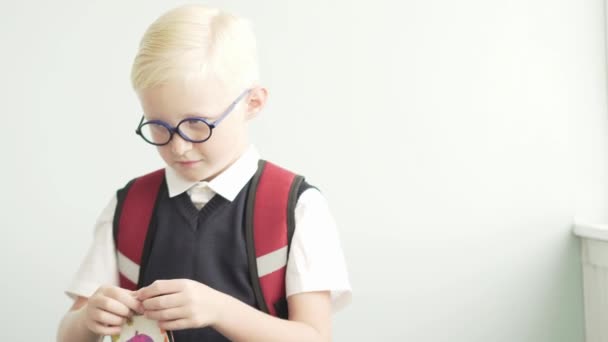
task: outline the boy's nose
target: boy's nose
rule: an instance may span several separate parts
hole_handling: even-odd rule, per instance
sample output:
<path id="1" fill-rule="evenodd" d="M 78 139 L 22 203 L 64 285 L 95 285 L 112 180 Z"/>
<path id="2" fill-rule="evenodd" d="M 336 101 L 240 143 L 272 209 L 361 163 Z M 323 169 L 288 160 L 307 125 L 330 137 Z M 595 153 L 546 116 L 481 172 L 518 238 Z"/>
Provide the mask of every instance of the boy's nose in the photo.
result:
<path id="1" fill-rule="evenodd" d="M 192 147 L 192 143 L 185 140 L 178 134 L 175 134 L 170 143 L 170 145 L 172 152 L 176 155 L 180 156 L 184 154 L 189 151 Z"/>

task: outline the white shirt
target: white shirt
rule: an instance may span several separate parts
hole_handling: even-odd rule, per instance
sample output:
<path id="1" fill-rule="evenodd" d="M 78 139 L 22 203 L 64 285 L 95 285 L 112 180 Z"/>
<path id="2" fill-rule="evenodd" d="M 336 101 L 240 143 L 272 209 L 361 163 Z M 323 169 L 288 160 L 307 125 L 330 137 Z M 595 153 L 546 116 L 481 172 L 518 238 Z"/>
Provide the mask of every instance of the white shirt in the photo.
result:
<path id="1" fill-rule="evenodd" d="M 298 199 L 295 209 L 295 228 L 286 271 L 286 297 L 300 293 L 316 291 L 330 291 L 333 310 L 337 311 L 351 302 L 351 289 L 336 225 L 324 197 L 317 189 L 312 188 L 304 191 Z M 96 221 L 93 241 L 86 256 L 66 292 L 71 297 L 81 296 L 89 297 L 102 285 L 111 285 L 118 286 L 117 256 L 113 236 L 113 220 L 117 202 L 115 194 Z M 231 202 L 256 172 L 260 156 L 254 147 L 249 147 L 238 160 L 211 181 L 189 181 L 182 178 L 170 167 L 165 168 L 169 196 L 174 197 L 184 192 L 188 193 L 193 202 L 200 210 L 216 193 Z"/>

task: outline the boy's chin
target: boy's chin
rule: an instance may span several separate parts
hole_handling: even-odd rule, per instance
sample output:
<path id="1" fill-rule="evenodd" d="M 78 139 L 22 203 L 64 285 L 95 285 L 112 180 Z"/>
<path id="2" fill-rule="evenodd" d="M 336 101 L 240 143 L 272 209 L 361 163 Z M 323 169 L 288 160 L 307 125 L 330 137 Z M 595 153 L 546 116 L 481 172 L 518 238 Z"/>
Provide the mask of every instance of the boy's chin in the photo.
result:
<path id="1" fill-rule="evenodd" d="M 186 165 L 188 166 L 180 165 L 174 165 L 174 169 L 183 179 L 196 182 L 206 180 L 210 180 L 214 175 L 213 168 L 206 164 L 202 162 L 198 162 L 197 165 Z"/>

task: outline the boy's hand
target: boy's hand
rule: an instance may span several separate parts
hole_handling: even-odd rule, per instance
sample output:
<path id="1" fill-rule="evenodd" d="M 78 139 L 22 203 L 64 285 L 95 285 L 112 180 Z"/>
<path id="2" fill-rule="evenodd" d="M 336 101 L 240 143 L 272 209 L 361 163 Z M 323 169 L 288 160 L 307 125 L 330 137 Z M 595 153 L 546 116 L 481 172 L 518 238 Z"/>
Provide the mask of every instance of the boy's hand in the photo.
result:
<path id="1" fill-rule="evenodd" d="M 127 290 L 114 286 L 102 286 L 88 299 L 85 311 L 85 323 L 88 329 L 99 335 L 112 335 L 119 334 L 121 330 L 121 326 L 126 322 L 126 319 L 132 316 L 134 311 L 139 313 L 143 313 L 143 308 L 141 304 L 134 296 L 135 292 Z"/>
<path id="2" fill-rule="evenodd" d="M 167 330 L 177 330 L 193 328 L 200 328 L 215 324 L 219 320 L 222 300 L 225 296 L 220 292 L 215 290 L 205 285 L 195 281 L 187 279 L 176 279 L 174 280 L 158 280 L 149 286 L 138 290 L 136 293 L 136 298 L 141 301 L 145 310 L 145 316 L 150 319 L 157 320 L 161 328 Z"/>

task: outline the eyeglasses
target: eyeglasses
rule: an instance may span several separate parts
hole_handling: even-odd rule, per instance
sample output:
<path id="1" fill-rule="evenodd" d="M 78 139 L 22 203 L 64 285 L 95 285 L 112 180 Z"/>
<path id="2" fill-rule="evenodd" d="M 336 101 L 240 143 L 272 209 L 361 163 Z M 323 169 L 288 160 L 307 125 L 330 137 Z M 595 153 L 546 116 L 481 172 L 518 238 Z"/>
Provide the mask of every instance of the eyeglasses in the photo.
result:
<path id="1" fill-rule="evenodd" d="M 201 143 L 209 140 L 214 129 L 232 112 L 239 101 L 249 93 L 251 89 L 247 89 L 233 101 L 230 105 L 221 115 L 217 120 L 210 122 L 206 119 L 201 117 L 192 117 L 181 120 L 175 127 L 161 120 L 152 120 L 144 122 L 144 117 L 143 115 L 135 133 L 140 136 L 148 143 L 157 146 L 163 146 L 169 144 L 176 132 L 181 138 L 192 143 Z"/>

